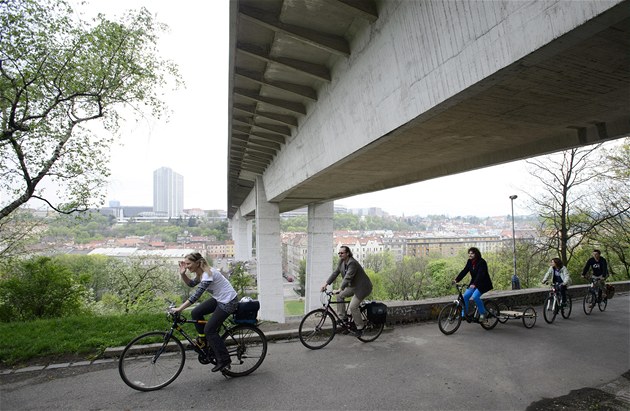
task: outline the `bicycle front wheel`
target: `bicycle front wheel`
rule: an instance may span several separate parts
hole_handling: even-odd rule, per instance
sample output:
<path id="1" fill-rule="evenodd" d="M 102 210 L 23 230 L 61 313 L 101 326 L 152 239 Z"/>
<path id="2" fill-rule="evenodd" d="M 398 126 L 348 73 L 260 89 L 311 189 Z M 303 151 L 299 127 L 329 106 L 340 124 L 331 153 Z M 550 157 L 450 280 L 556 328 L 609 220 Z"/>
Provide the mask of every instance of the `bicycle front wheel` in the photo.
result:
<path id="1" fill-rule="evenodd" d="M 545 301 L 545 303 L 543 309 L 543 315 L 546 322 L 550 324 L 554 321 L 558 311 L 555 302 L 555 298 L 551 296 L 549 296 Z"/>
<path id="2" fill-rule="evenodd" d="M 167 386 L 177 378 L 182 371 L 185 361 L 185 351 L 181 342 L 168 332 L 156 332 L 145 333 L 131 341 L 124 349 L 119 360 L 119 373 L 124 382 L 132 388 L 141 391 L 151 391 L 160 389 Z"/>
<path id="3" fill-rule="evenodd" d="M 457 331 L 457 330 L 461 324 L 462 319 L 461 312 L 461 308 L 459 304 L 454 302 L 446 305 L 442 308 L 439 314 L 438 319 L 438 324 L 440 331 L 446 335 L 450 335 Z"/>
<path id="4" fill-rule="evenodd" d="M 572 301 L 571 297 L 567 292 L 566 299 L 566 305 L 565 307 L 561 307 L 561 314 L 564 319 L 568 319 L 569 318 L 572 311 Z"/>
<path id="5" fill-rule="evenodd" d="M 310 349 L 320 349 L 326 346 L 334 337 L 336 330 L 336 322 L 332 315 L 326 309 L 317 309 L 310 312 L 304 317 L 300 323 L 298 332 L 299 338 L 303 345 Z"/>
<path id="6" fill-rule="evenodd" d="M 490 330 L 494 328 L 498 324 L 500 311 L 497 304 L 493 301 L 487 301 L 483 304 L 486 310 L 486 317 L 485 321 L 480 322 L 481 326 L 486 330 Z"/>
<path id="7" fill-rule="evenodd" d="M 257 369 L 265 359 L 267 351 L 267 340 L 265 335 L 258 327 L 247 324 L 240 324 L 230 328 L 224 333 L 222 337 L 228 350 L 232 362 L 229 368 L 223 369 L 223 374 L 233 377 L 238 377 L 248 375 Z"/>
<path id="8" fill-rule="evenodd" d="M 371 342 L 377 339 L 381 334 L 384 328 L 385 323 L 376 324 L 370 321 L 367 317 L 367 309 L 364 305 L 361 310 L 361 314 L 363 322 L 365 325 L 362 331 L 362 335 L 358 339 L 363 342 Z"/>
<path id="9" fill-rule="evenodd" d="M 586 292 L 588 293 L 584 296 L 583 303 L 583 309 L 586 315 L 590 315 L 593 309 L 596 300 L 592 292 Z"/>

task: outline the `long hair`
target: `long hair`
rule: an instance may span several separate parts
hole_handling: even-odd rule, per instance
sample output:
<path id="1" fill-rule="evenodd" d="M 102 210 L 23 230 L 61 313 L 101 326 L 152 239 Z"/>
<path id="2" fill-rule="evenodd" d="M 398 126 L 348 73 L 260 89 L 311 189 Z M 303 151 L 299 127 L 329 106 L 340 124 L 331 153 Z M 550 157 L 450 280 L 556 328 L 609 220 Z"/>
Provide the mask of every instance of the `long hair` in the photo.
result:
<path id="1" fill-rule="evenodd" d="M 556 269 L 560 270 L 563 266 L 563 263 L 561 259 L 557 258 L 552 258 L 552 260 L 555 264 Z"/>
<path id="2" fill-rule="evenodd" d="M 482 257 L 481 253 L 479 249 L 475 247 L 470 247 L 467 252 L 471 252 L 471 251 L 475 254 L 475 258 L 477 259 L 481 259 Z"/>
<path id="3" fill-rule="evenodd" d="M 184 258 L 189 260 L 194 263 L 199 263 L 200 266 L 204 272 L 208 272 L 209 273 L 211 268 L 207 262 L 207 260 L 198 252 L 187 254 Z"/>
<path id="4" fill-rule="evenodd" d="M 345 246 L 341 246 L 340 249 L 343 248 L 344 248 L 348 256 L 349 257 L 353 258 L 353 255 L 349 247 L 344 245 Z"/>

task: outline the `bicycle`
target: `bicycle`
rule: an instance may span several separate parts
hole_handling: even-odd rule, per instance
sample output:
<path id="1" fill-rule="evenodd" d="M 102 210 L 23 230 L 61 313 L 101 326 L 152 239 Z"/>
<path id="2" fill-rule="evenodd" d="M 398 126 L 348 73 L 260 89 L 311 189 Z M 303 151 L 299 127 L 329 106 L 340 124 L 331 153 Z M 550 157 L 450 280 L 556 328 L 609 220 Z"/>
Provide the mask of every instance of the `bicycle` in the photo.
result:
<path id="1" fill-rule="evenodd" d="M 124 349 L 119 360 L 119 372 L 122 379 L 129 387 L 141 391 L 152 391 L 166 387 L 176 379 L 183 369 L 186 358 L 185 349 L 181 341 L 174 336 L 175 331 L 179 332 L 188 342 L 190 347 L 198 356 L 198 361 L 202 364 L 216 364 L 216 359 L 211 349 L 199 347 L 196 341 L 182 328 L 182 324 L 206 324 L 205 320 L 190 320 L 177 313 L 170 313 L 171 305 L 167 314 L 167 320 L 172 323 L 168 331 L 154 331 L 143 334 L 133 339 Z M 242 323 L 234 319 L 232 315 L 225 321 L 231 325 L 221 324 L 220 333 L 228 349 L 232 363 L 229 368 L 221 370 L 222 374 L 227 377 L 238 377 L 248 375 L 254 371 L 262 364 L 267 352 L 267 341 L 266 337 L 256 324 Z"/>
<path id="2" fill-rule="evenodd" d="M 331 302 L 333 291 L 326 291 L 321 294 L 321 300 L 324 307 L 313 310 L 306 314 L 300 323 L 298 333 L 301 343 L 306 347 L 313 350 L 322 348 L 331 342 L 337 331 L 337 325 L 339 325 L 342 332 L 347 332 L 355 335 L 361 341 L 366 343 L 376 340 L 381 334 L 384 328 L 384 322 L 378 324 L 371 321 L 368 315 L 368 303 L 364 301 L 360 303 L 360 309 L 362 318 L 365 325 L 357 336 L 351 328 L 351 319 L 345 320 L 341 318 L 331 306 L 331 304 L 342 304 L 348 302 Z"/>
<path id="3" fill-rule="evenodd" d="M 478 308 L 475 304 L 475 309 L 472 315 L 465 314 L 465 319 L 463 316 L 465 304 L 462 291 L 468 287 L 464 285 L 455 284 L 458 294 L 457 299 L 442 308 L 438 316 L 438 324 L 440 331 L 446 335 L 450 335 L 457 331 L 461 324 L 462 320 L 466 320 L 469 323 L 478 323 L 486 330 L 491 330 L 498 324 L 499 320 L 500 311 L 496 302 L 489 300 L 483 302 L 486 309 L 488 318 L 484 321 L 479 321 L 479 315 Z"/>
<path id="4" fill-rule="evenodd" d="M 591 283 L 583 300 L 583 309 L 586 315 L 590 315 L 593 309 L 595 304 L 597 304 L 600 311 L 602 312 L 606 309 L 608 300 L 607 295 L 602 297 L 602 290 L 596 285 L 602 279 L 593 277 L 590 279 Z"/>
<path id="5" fill-rule="evenodd" d="M 566 303 L 564 307 L 561 303 L 561 296 L 559 286 L 558 284 L 552 284 L 548 296 L 546 297 L 543 309 L 543 314 L 545 321 L 549 324 L 553 323 L 559 311 L 564 319 L 568 319 L 572 311 L 572 299 L 567 289 L 566 292 Z"/>

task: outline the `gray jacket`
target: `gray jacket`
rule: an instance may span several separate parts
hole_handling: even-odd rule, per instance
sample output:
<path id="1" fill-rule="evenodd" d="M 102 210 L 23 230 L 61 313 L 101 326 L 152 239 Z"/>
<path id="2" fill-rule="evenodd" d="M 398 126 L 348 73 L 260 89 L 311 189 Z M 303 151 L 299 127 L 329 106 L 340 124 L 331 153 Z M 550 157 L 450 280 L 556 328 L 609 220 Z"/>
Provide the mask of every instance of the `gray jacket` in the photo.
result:
<path id="1" fill-rule="evenodd" d="M 353 288 L 356 297 L 362 300 L 366 298 L 372 291 L 373 287 L 369 278 L 360 264 L 354 258 L 350 257 L 346 263 L 340 259 L 337 269 L 332 273 L 326 282 L 328 285 L 332 284 L 340 273 L 342 274 L 342 281 L 340 289 L 343 290 L 348 287 Z"/>

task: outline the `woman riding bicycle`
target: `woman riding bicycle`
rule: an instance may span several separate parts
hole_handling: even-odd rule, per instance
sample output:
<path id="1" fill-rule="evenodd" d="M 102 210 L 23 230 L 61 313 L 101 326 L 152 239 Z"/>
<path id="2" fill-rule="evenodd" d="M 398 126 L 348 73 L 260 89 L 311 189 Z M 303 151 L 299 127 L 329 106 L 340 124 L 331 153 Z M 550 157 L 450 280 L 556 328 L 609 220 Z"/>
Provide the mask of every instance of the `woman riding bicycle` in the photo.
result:
<path id="1" fill-rule="evenodd" d="M 179 271 L 182 282 L 191 287 L 198 286 L 192 296 L 173 311 L 180 312 L 197 301 L 205 291 L 211 293 L 213 297 L 204 301 L 192 310 L 191 316 L 195 320 L 203 320 L 206 314 L 214 313 L 205 325 L 201 324 L 195 324 L 198 333 L 197 342 L 202 348 L 206 343 L 212 348 L 217 360 L 217 365 L 210 371 L 217 372 L 231 365 L 230 356 L 223 340 L 218 333 L 219 328 L 229 315 L 235 312 L 238 307 L 237 293 L 227 279 L 216 269 L 210 267 L 200 253 L 196 252 L 185 256 L 184 261 L 179 261 Z M 186 269 L 195 274 L 195 279 L 190 279 L 186 273 Z"/>
<path id="2" fill-rule="evenodd" d="M 566 307 L 566 294 L 567 288 L 571 281 L 569 273 L 566 266 L 563 265 L 562 261 L 558 258 L 553 258 L 550 263 L 550 267 L 543 277 L 542 281 L 543 285 L 548 283 L 550 277 L 553 285 L 557 285 L 559 287 L 561 296 L 561 303 L 562 307 Z"/>
<path id="3" fill-rule="evenodd" d="M 465 275 L 471 273 L 471 280 L 467 289 L 463 296 L 465 308 L 462 317 L 468 313 L 468 300 L 472 297 L 477 305 L 480 314 L 479 319 L 482 323 L 486 318 L 486 312 L 485 307 L 481 299 L 481 295 L 493 288 L 486 261 L 482 258 L 481 253 L 477 247 L 472 247 L 468 249 L 468 260 L 464 268 L 452 282 L 456 283 L 462 280 Z"/>

